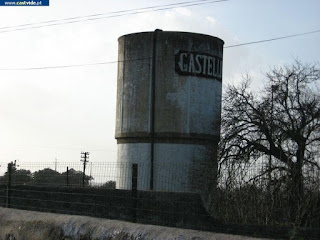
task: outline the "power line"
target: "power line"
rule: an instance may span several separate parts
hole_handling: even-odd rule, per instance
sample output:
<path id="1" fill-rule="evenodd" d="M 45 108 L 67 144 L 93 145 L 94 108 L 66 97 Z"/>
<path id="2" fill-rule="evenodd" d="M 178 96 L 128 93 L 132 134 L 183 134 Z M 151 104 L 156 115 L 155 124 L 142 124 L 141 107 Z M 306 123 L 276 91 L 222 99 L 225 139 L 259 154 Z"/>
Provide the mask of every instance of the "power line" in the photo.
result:
<path id="1" fill-rule="evenodd" d="M 148 10 L 161 7 L 165 7 L 174 6 L 179 7 L 179 5 L 185 4 L 196 3 L 207 2 L 211 0 L 197 0 L 195 1 L 190 1 L 175 3 L 171 4 L 159 5 L 147 7 L 131 9 L 122 10 L 110 12 L 93 14 L 66 18 L 49 20 L 40 22 L 29 23 L 25 24 L 17 25 L 12 26 L 0 27 L 0 30 L 3 29 L 21 27 L 33 25 L 50 23 L 54 22 L 63 21 L 73 20 L 81 18 L 94 17 L 106 15 L 117 14 L 121 13 L 125 13 L 135 11 Z"/>
<path id="2" fill-rule="evenodd" d="M 319 33 L 320 31 L 320 30 L 317 30 L 313 31 L 301 33 L 290 35 L 279 37 L 267 39 L 255 41 L 244 43 L 232 45 L 226 46 L 223 48 L 232 48 L 242 46 L 255 44 L 262 43 L 266 42 L 279 40 L 289 38 L 305 35 L 313 34 L 315 33 Z"/>
<path id="3" fill-rule="evenodd" d="M 79 64 L 69 65 L 51 66 L 38 67 L 22 68 L 6 68 L 0 69 L 0 71 L 19 71 L 36 70 L 54 69 L 68 68 L 81 67 L 87 66 L 100 65 L 102 65 L 116 63 L 119 61 L 111 61 L 109 62 L 101 62 L 95 63 Z"/>
<path id="4" fill-rule="evenodd" d="M 114 61 L 101 62 L 93 63 L 80 64 L 68 65 L 50 66 L 37 67 L 23 68 L 0 68 L 0 71 L 20 71 L 39 70 L 56 69 L 67 68 L 82 67 L 89 66 L 102 65 L 113 64 L 121 62 L 138 61 L 147 60 L 152 58 L 150 57 L 146 58 L 143 58 L 133 59 Z"/>
<path id="5" fill-rule="evenodd" d="M 82 67 L 100 65 L 114 64 L 116 63 L 128 61 L 138 61 L 151 59 L 151 57 L 147 57 L 149 58 L 130 59 L 118 61 L 100 62 L 94 63 L 80 64 L 70 65 L 50 66 L 39 67 L 21 68 L 0 68 L 0 71 L 18 71 L 39 70 L 56 69 L 67 68 Z M 317 30 L 313 31 L 301 33 L 290 35 L 279 37 L 261 40 L 243 43 L 232 45 L 227 46 L 223 47 L 226 49 L 229 48 L 233 48 L 248 45 L 257 44 L 266 42 L 273 41 L 301 36 L 306 35 L 318 33 L 320 32 L 320 30 Z"/>
<path id="6" fill-rule="evenodd" d="M 7 29 L 9 30 L 0 31 L 0 33 L 4 33 L 25 30 L 30 29 L 34 29 L 46 27 L 59 25 L 70 24 L 80 22 L 92 21 L 102 19 L 112 18 L 130 15 L 143 14 L 141 13 L 161 11 L 172 9 L 179 7 L 188 7 L 201 5 L 214 3 L 230 1 L 231 0 L 198 0 L 196 1 L 190 1 L 171 4 L 161 5 L 148 7 L 140 8 L 129 10 L 124 10 L 106 13 L 102 13 L 89 15 L 85 16 L 74 17 L 62 19 L 56 19 L 42 22 L 25 24 L 13 26 L 9 26 L 0 28 L 0 29 Z M 44 24 L 46 25 L 34 26 L 32 25 L 38 25 L 40 24 Z M 15 29 L 9 29 L 13 27 Z M 108 15 L 110 16 L 103 16 Z M 59 22 L 64 21 L 66 22 Z"/>

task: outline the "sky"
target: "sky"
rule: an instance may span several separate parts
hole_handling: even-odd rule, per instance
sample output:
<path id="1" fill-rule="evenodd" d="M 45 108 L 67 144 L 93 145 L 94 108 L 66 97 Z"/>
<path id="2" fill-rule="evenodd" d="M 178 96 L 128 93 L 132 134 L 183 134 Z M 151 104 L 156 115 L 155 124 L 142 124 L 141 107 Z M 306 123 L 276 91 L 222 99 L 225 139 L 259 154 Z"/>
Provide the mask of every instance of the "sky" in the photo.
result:
<path id="1" fill-rule="evenodd" d="M 116 90 L 117 78 L 117 63 L 65 68 L 44 68 L 53 66 L 77 65 L 117 61 L 118 39 L 123 34 L 160 29 L 167 31 L 181 31 L 201 33 L 215 36 L 224 40 L 225 46 L 280 37 L 295 34 L 320 30 L 320 0 L 231 0 L 192 6 L 184 6 L 158 11 L 149 11 L 137 14 L 117 14 L 122 16 L 107 15 L 111 12 L 185 2 L 189 0 L 137 0 L 133 1 L 125 0 L 112 1 L 106 0 L 51 0 L 49 7 L 0 7 L 0 166 L 5 169 L 6 163 L 16 160 L 20 163 L 44 162 L 52 163 L 57 159 L 58 163 L 67 162 L 80 162 L 80 151 L 90 151 L 90 162 L 115 162 L 117 153 L 115 133 Z M 309 63 L 319 62 L 320 58 L 320 32 L 281 40 L 224 49 L 223 85 L 238 83 L 244 74 L 249 74 L 253 80 L 252 86 L 256 89 L 262 88 L 264 84 L 264 73 L 273 67 L 291 63 L 296 59 Z M 66 24 L 62 19 L 91 15 L 100 14 L 99 19 L 77 18 L 77 22 Z M 53 20 L 61 20 L 56 22 L 40 23 Z M 21 70 L 27 68 L 42 68 L 42 69 Z"/>

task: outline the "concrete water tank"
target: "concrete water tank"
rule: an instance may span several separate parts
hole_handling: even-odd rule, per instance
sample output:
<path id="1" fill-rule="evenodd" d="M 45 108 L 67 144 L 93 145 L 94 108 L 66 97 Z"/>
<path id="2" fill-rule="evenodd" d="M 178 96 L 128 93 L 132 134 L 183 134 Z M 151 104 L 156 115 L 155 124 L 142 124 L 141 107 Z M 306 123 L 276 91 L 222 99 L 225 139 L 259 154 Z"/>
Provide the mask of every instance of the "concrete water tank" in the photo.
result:
<path id="1" fill-rule="evenodd" d="M 176 191 L 194 191 L 195 171 L 201 174 L 200 163 L 208 161 L 206 151 L 209 146 L 217 146 L 220 134 L 220 127 L 222 80 L 223 41 L 216 37 L 200 34 L 184 32 L 174 32 L 157 30 L 153 32 L 146 32 L 124 35 L 118 39 L 119 43 L 116 127 L 116 135 L 118 150 L 117 154 L 119 167 L 117 182 L 117 189 L 131 189 L 131 163 L 138 163 L 138 189 L 143 190 Z"/>

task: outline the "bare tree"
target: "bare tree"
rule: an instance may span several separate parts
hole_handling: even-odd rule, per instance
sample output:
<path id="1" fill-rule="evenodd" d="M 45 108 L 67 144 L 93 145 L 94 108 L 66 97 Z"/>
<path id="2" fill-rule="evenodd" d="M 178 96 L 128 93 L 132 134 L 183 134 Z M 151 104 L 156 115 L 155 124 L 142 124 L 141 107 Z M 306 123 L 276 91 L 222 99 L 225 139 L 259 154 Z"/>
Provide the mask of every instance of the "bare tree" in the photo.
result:
<path id="1" fill-rule="evenodd" d="M 265 170 L 259 173 L 259 177 L 264 176 L 269 181 L 269 185 L 285 182 L 287 188 L 291 193 L 292 208 L 296 209 L 303 196 L 306 185 L 305 181 L 307 177 L 305 173 L 311 170 L 320 171 L 318 146 L 320 142 L 320 95 L 317 86 L 320 76 L 319 65 L 308 65 L 295 61 L 294 65 L 275 68 L 266 74 L 267 81 L 262 91 L 258 93 L 250 90 L 250 77 L 246 77 L 239 87 L 229 85 L 224 97 L 222 117 L 222 128 L 221 155 L 220 164 L 226 164 L 230 167 L 236 165 L 240 168 L 245 164 L 251 164 L 266 156 L 269 160 Z"/>

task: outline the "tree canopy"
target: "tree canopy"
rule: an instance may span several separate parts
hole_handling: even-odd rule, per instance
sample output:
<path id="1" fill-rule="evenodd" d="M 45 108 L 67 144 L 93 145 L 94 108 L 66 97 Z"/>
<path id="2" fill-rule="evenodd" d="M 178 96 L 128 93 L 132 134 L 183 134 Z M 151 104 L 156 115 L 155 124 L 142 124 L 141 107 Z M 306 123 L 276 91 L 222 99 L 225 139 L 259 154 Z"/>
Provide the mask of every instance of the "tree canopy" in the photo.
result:
<path id="1" fill-rule="evenodd" d="M 320 100 L 319 85 L 320 73 L 318 64 L 310 65 L 295 61 L 293 65 L 273 68 L 266 75 L 266 81 L 260 92 L 252 90 L 250 77 L 246 76 L 238 86 L 228 85 L 223 100 L 222 123 L 222 131 L 220 145 L 220 178 L 224 180 L 225 186 L 236 194 L 237 188 L 241 194 L 240 189 L 250 189 L 252 195 L 256 193 L 254 201 L 260 200 L 260 204 L 264 204 L 262 211 L 266 211 L 265 218 L 274 220 L 288 217 L 290 222 L 301 225 L 307 224 L 307 218 L 309 223 L 320 220 L 312 213 L 319 210 L 320 164 L 319 152 L 320 136 Z M 270 202 L 271 206 L 266 206 L 265 198 Z M 261 200 L 258 195 L 263 196 Z"/>
<path id="2" fill-rule="evenodd" d="M 25 183 L 30 183 L 32 180 L 33 179 L 31 171 L 23 169 L 19 169 L 18 171 L 15 167 L 13 167 L 12 180 L 11 178 L 12 183 L 18 183 L 16 184 Z M 3 175 L 5 176 L 0 176 L 0 182 L 7 182 L 9 177 L 7 172 Z"/>
<path id="3" fill-rule="evenodd" d="M 311 169 L 320 170 L 319 155 L 318 148 L 320 141 L 320 95 L 318 89 L 318 81 L 320 77 L 319 65 L 307 65 L 296 61 L 293 65 L 275 68 L 266 74 L 266 82 L 264 88 L 259 92 L 250 91 L 250 77 L 246 77 L 238 87 L 230 85 L 225 93 L 222 120 L 221 162 L 229 162 L 230 164 L 239 163 L 243 164 L 256 162 L 263 156 L 270 156 L 270 161 L 263 174 L 269 175 L 276 172 L 283 172 L 286 174 L 279 175 L 291 180 L 291 186 L 297 194 L 301 194 L 303 190 L 304 177 L 304 173 Z"/>
<path id="4" fill-rule="evenodd" d="M 83 176 L 83 171 L 77 171 L 72 168 L 65 172 L 61 173 L 49 168 L 45 168 L 41 170 L 36 171 L 32 174 L 30 170 L 20 169 L 19 170 L 13 165 L 12 169 L 11 182 L 13 184 L 29 184 L 42 185 L 65 186 L 67 185 L 72 186 L 89 186 L 90 180 L 93 180 L 93 177 L 87 175 Z M 10 177 L 7 171 L 4 175 L 0 177 L 0 182 L 6 183 Z M 82 181 L 84 176 L 84 182 Z"/>

